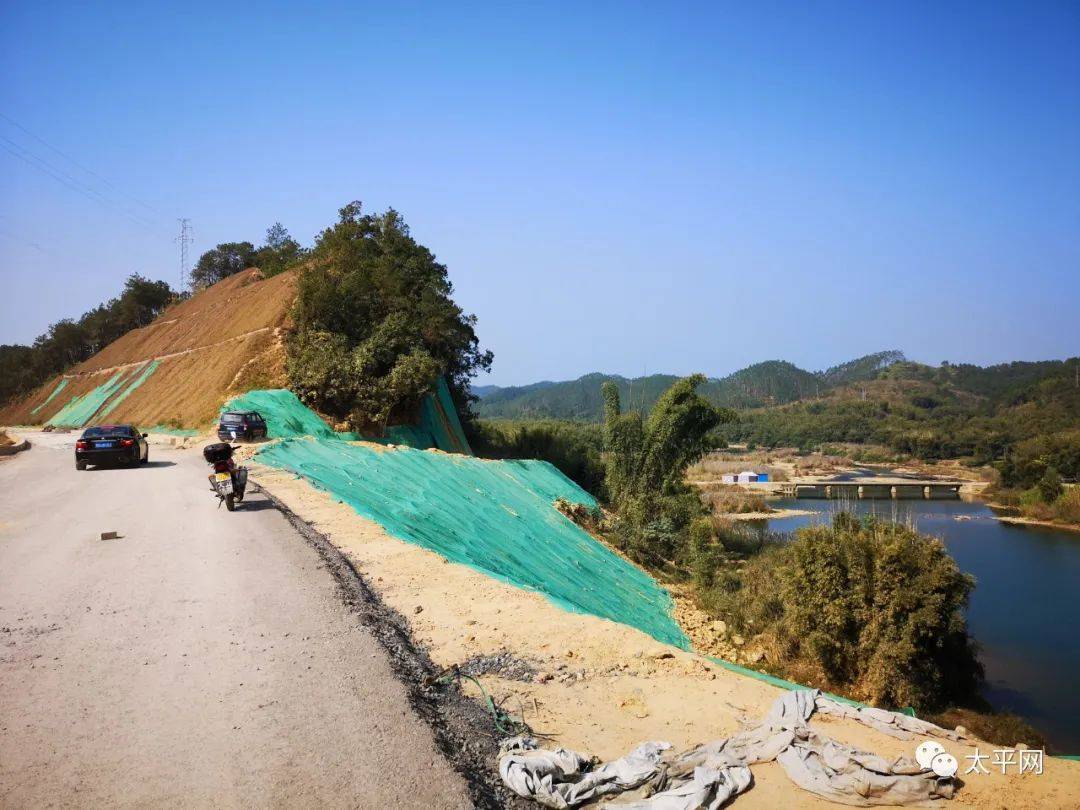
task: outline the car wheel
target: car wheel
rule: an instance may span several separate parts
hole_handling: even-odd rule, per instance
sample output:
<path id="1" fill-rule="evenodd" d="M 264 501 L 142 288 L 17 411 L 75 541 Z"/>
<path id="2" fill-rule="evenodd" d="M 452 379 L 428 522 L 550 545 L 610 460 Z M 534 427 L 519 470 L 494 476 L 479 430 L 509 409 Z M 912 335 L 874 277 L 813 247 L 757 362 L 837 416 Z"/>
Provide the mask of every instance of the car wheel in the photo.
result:
<path id="1" fill-rule="evenodd" d="M 87 462 L 79 460 L 75 461 L 75 467 L 77 471 L 85 471 L 87 468 Z"/>
<path id="2" fill-rule="evenodd" d="M 148 463 L 149 458 L 148 457 L 148 446 L 144 454 L 140 460 L 140 463 L 144 464 Z"/>

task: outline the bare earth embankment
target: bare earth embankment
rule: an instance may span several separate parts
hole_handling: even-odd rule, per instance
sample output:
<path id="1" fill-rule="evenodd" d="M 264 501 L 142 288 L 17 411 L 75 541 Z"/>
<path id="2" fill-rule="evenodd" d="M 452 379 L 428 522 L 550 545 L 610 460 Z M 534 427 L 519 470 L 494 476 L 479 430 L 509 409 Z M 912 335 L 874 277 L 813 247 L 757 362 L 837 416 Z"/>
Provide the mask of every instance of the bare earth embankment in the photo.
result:
<path id="1" fill-rule="evenodd" d="M 135 387 L 106 414 L 112 422 L 137 424 L 146 427 L 170 422 L 178 426 L 204 426 L 214 419 L 227 397 L 254 387 L 272 387 L 283 383 L 283 351 L 280 340 L 294 296 L 295 277 L 287 272 L 264 280 L 258 270 L 248 270 L 229 277 L 194 296 L 170 307 L 149 326 L 131 331 L 65 374 L 56 376 L 25 397 L 0 408 L 0 425 L 44 424 L 75 399 L 116 380 L 121 390 L 148 368 L 146 380 Z"/>
<path id="2" fill-rule="evenodd" d="M 504 584 L 432 552 L 389 536 L 384 529 L 290 474 L 254 464 L 254 478 L 337 546 L 388 605 L 408 617 L 414 638 L 426 648 L 437 666 L 461 665 L 476 673 L 487 691 L 509 711 L 521 715 L 536 731 L 553 736 L 558 745 L 608 758 L 618 757 L 643 740 L 666 740 L 679 748 L 727 736 L 740 729 L 740 721 L 760 718 L 779 693 L 775 687 L 724 669 L 699 656 L 668 647 L 632 627 L 559 609 L 541 595 Z M 955 800 L 958 806 L 1025 809 L 1074 806 L 1080 791 L 1080 763 L 1048 759 L 1043 775 L 970 775 Z M 754 767 L 756 786 L 733 803 L 739 808 L 814 807 L 834 806 L 795 787 L 775 762 Z M 810 723 L 834 738 L 890 758 L 912 756 L 919 739 L 903 742 L 851 721 L 815 717 Z M 971 740 L 944 745 L 966 768 L 977 746 L 985 756 L 997 746 Z"/>

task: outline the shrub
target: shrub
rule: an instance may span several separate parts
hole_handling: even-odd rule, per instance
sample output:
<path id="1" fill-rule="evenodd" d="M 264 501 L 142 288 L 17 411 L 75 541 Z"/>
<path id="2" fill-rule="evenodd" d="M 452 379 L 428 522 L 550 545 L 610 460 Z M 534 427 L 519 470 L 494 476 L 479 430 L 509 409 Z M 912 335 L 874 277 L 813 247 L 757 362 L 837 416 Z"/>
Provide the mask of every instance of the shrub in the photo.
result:
<path id="1" fill-rule="evenodd" d="M 1053 504 L 1054 515 L 1057 520 L 1080 525 L 1080 486 L 1075 485 L 1066 489 Z"/>
<path id="2" fill-rule="evenodd" d="M 961 571 L 940 542 L 900 525 L 869 518 L 863 521 L 842 513 L 829 525 L 802 528 L 787 545 L 768 544 L 739 572 L 729 571 L 698 595 L 703 607 L 721 617 L 742 634 L 758 634 L 763 648 L 772 651 L 770 665 L 881 705 L 927 709 L 972 699 L 977 693 L 983 674 L 963 616 L 975 579 Z"/>
<path id="3" fill-rule="evenodd" d="M 696 388 L 706 380 L 702 375 L 694 375 L 675 382 L 657 401 L 646 420 L 638 411 L 622 413 L 618 388 L 608 381 L 602 387 L 604 406 L 605 486 L 618 515 L 614 525 L 614 539 L 631 557 L 640 562 L 655 564 L 689 557 L 689 525 L 702 516 L 704 509 L 698 494 L 688 488 L 683 479 L 687 468 L 712 447 L 708 434 L 725 418 L 724 414 L 698 394 Z"/>
<path id="4" fill-rule="evenodd" d="M 1060 476 L 1055 468 L 1049 466 L 1038 482 L 1037 487 L 1039 494 L 1043 502 L 1050 504 L 1057 500 L 1063 494 L 1063 487 Z"/>

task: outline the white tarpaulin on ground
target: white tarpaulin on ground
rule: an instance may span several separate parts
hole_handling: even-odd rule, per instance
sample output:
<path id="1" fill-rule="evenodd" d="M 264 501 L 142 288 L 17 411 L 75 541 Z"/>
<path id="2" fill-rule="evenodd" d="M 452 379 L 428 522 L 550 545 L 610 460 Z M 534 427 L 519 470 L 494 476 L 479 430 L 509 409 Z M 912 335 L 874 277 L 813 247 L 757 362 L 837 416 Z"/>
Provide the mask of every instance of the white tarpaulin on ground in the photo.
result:
<path id="1" fill-rule="evenodd" d="M 831 801 L 854 806 L 896 805 L 929 806 L 953 795 L 956 785 L 954 778 L 942 778 L 907 757 L 893 761 L 837 743 L 811 729 L 807 722 L 815 711 L 850 718 L 902 739 L 917 734 L 957 739 L 956 733 L 899 713 L 870 708 L 854 709 L 822 696 L 819 690 L 796 690 L 779 696 L 761 722 L 725 739 L 702 745 L 672 757 L 669 743 L 647 741 L 621 759 L 594 767 L 592 758 L 564 749 L 544 750 L 532 738 L 515 738 L 504 741 L 498 769 L 504 782 L 518 794 L 560 810 L 603 797 L 620 795 L 607 805 L 624 810 L 716 810 L 753 785 L 749 765 L 776 760 L 797 786 Z"/>

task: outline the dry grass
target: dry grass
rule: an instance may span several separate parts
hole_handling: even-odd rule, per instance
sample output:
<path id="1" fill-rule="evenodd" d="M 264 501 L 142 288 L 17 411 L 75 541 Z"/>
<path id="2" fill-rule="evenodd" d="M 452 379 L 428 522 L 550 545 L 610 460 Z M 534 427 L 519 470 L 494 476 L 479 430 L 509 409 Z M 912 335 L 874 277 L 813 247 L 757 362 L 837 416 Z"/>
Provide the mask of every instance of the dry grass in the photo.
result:
<path id="1" fill-rule="evenodd" d="M 764 496 L 760 493 L 735 485 L 708 483 L 699 487 L 702 500 L 715 515 L 732 514 L 762 513 L 771 511 Z"/>

